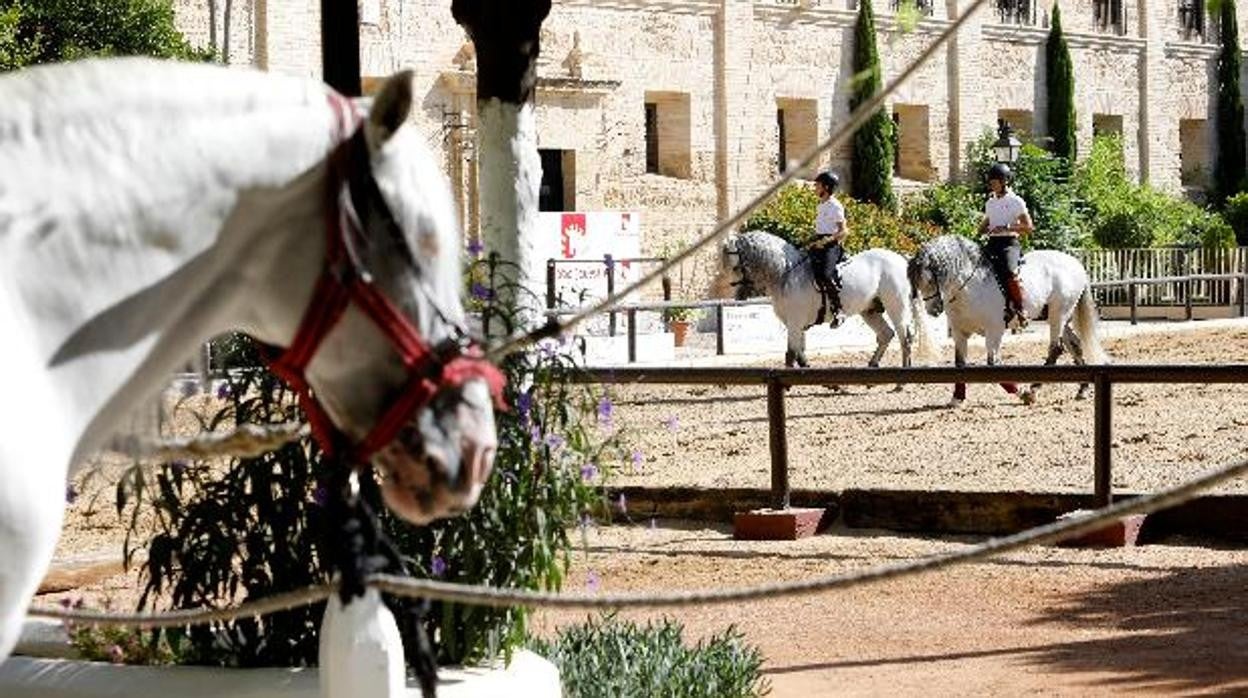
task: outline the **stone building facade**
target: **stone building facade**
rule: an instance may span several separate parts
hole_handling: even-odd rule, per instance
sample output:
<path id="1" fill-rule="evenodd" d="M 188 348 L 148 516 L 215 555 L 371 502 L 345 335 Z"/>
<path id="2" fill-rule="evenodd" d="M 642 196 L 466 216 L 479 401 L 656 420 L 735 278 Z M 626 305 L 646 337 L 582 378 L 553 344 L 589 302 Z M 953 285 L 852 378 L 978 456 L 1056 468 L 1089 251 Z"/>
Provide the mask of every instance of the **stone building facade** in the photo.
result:
<path id="1" fill-rule="evenodd" d="M 855 0 L 557 0 L 545 24 L 536 103 L 545 207 L 556 210 L 629 210 L 642 212 L 643 247 L 690 240 L 747 202 L 776 176 L 783 158 L 797 158 L 847 120 Z M 1059 0 L 1075 68 L 1079 142 L 1085 153 L 1094 131 L 1115 131 L 1124 137 L 1126 165 L 1133 174 L 1171 191 L 1204 185 L 1213 164 L 1217 30 L 1200 0 Z M 966 147 L 1003 117 L 1038 140 L 1044 120 L 1044 48 L 1051 5 L 1028 0 L 991 0 L 888 103 L 899 129 L 898 177 L 903 188 L 948 178 L 961 172 Z M 361 0 L 362 67 L 368 84 L 401 68 L 414 68 L 421 106 L 416 123 L 444 157 L 468 231 L 475 230 L 474 65 L 472 45 L 450 15 L 450 0 Z M 229 64 L 311 76 L 319 75 L 319 0 L 174 0 L 179 26 L 197 45 L 212 45 Z M 906 67 L 971 0 L 917 0 L 918 19 L 899 10 L 894 0 L 873 0 L 886 82 Z M 822 158 L 820 164 L 848 173 L 847 147 Z"/>

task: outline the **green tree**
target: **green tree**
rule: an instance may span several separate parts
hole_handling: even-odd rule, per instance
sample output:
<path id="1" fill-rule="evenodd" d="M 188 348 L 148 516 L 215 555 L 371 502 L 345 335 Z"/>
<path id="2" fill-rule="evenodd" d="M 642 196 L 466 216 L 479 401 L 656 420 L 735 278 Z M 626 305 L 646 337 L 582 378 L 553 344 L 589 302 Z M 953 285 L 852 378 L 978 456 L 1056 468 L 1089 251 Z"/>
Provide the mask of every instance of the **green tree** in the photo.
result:
<path id="1" fill-rule="evenodd" d="M 1241 63 L 1237 24 L 1236 5 L 1234 0 L 1222 0 L 1220 4 L 1221 50 L 1217 66 L 1217 130 L 1218 136 L 1217 153 L 1214 171 L 1213 196 L 1215 201 L 1220 203 L 1238 191 L 1243 186 L 1245 174 L 1245 149 L 1244 108 L 1240 89 Z"/>
<path id="2" fill-rule="evenodd" d="M 1054 4 L 1051 25 L 1046 45 L 1046 84 L 1048 112 L 1047 116 L 1048 134 L 1052 140 L 1050 150 L 1056 156 L 1062 158 L 1069 164 L 1076 160 L 1076 114 L 1074 100 L 1074 82 L 1073 67 L 1067 43 L 1061 26 L 1060 7 Z"/>
<path id="3" fill-rule="evenodd" d="M 854 133 L 851 166 L 851 194 L 855 199 L 876 204 L 891 211 L 896 209 L 896 200 L 892 187 L 892 179 L 894 158 L 893 123 L 882 106 Z M 882 89 L 882 76 L 877 46 L 871 2 L 860 2 L 856 25 L 853 58 L 853 92 L 850 102 L 851 112 L 870 99 Z"/>
<path id="4" fill-rule="evenodd" d="M 175 26 L 171 0 L 0 0 L 0 70 L 10 70 L 33 64 L 71 60 L 94 56 L 144 55 L 165 58 L 204 60 L 211 58 L 212 52 L 194 49 Z"/>

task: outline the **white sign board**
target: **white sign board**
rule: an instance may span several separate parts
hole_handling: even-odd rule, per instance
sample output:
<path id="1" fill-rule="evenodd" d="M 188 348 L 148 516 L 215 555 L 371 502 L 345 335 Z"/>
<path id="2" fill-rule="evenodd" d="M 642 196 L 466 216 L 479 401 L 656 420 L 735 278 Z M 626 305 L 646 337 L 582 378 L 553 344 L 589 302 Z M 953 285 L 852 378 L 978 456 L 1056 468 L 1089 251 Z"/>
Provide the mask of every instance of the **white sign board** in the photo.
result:
<path id="1" fill-rule="evenodd" d="M 607 297 L 607 273 L 613 273 L 616 291 L 639 279 L 642 271 L 639 266 L 625 260 L 640 256 L 640 236 L 639 215 L 630 212 L 594 211 L 590 212 L 544 212 L 540 213 L 530 278 L 545 280 L 547 260 L 555 260 L 556 294 L 565 306 L 577 306 Z M 605 261 L 608 256 L 614 261 L 610 265 Z"/>

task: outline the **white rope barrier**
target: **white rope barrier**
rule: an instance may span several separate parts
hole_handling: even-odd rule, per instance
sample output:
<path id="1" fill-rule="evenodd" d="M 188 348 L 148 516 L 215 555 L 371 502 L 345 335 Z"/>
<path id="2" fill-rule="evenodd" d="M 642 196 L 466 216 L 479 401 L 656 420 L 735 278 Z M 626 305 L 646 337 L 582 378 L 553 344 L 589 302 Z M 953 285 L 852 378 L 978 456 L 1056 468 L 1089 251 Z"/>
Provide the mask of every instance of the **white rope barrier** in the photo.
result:
<path id="1" fill-rule="evenodd" d="M 377 574 L 369 578 L 369 586 L 394 595 L 489 607 L 522 606 L 541 608 L 569 608 L 606 609 L 670 607 L 733 603 L 820 593 L 933 572 L 1038 545 L 1046 545 L 1100 529 L 1126 516 L 1150 513 L 1189 501 L 1202 491 L 1248 472 L 1248 459 L 1223 466 L 1170 489 L 1125 501 L 1093 512 L 1000 538 L 994 538 L 962 551 L 854 572 L 814 577 L 809 579 L 719 590 L 589 595 L 576 595 L 458 584 Z M 29 615 L 72 622 L 114 626 L 165 627 L 208 623 L 259 615 L 315 603 L 333 594 L 333 584 L 322 584 L 230 608 L 199 611 L 177 611 L 161 614 L 113 614 L 81 610 L 32 607 Z"/>

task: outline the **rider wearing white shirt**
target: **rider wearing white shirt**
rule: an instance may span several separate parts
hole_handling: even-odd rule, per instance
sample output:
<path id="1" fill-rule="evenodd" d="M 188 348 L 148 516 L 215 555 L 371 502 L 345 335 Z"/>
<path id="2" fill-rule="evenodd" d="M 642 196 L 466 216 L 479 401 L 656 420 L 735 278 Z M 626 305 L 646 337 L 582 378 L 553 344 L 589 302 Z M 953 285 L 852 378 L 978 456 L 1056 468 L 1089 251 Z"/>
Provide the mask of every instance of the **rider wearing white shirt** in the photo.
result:
<path id="1" fill-rule="evenodd" d="M 995 164 L 989 170 L 987 180 L 990 193 L 985 205 L 985 215 L 980 224 L 980 233 L 987 237 L 984 252 L 1007 299 L 1007 306 L 1004 319 L 1008 323 L 1016 321 L 1018 327 L 1023 327 L 1028 323 L 1023 308 L 1022 288 L 1017 274 L 1021 252 L 1020 235 L 1029 234 L 1034 228 L 1026 203 L 1022 198 L 1007 187 L 1012 173 L 1006 164 Z"/>
<path id="2" fill-rule="evenodd" d="M 840 281 L 837 265 L 844 259 L 843 241 L 849 233 L 844 207 L 833 195 L 839 184 L 839 179 L 833 172 L 823 172 L 815 177 L 815 191 L 820 200 L 816 212 L 814 237 L 807 243 L 816 284 L 831 306 L 830 326 L 837 327 L 841 322 L 839 293 Z"/>

